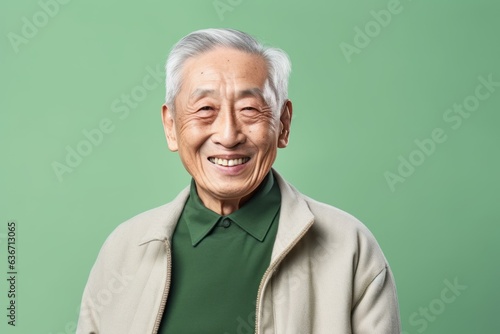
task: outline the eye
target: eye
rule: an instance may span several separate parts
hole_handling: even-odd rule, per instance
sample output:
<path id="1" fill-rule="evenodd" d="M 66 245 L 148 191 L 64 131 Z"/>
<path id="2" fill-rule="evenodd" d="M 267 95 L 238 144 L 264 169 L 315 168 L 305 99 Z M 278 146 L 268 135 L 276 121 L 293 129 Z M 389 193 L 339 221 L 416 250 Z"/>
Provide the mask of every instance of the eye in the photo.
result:
<path id="1" fill-rule="evenodd" d="M 210 110 L 214 109 L 210 106 L 204 106 L 200 108 L 199 107 L 199 111 L 204 111 Z"/>
<path id="2" fill-rule="evenodd" d="M 259 109 L 249 106 L 242 108 L 242 110 L 259 111 L 257 110 Z"/>

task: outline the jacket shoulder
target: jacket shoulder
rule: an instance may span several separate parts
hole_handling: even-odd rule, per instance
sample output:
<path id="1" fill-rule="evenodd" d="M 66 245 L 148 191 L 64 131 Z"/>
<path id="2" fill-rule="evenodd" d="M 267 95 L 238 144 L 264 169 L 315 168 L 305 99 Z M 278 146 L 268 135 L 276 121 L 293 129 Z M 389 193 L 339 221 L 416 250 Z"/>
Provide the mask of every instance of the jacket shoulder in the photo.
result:
<path id="1" fill-rule="evenodd" d="M 352 215 L 334 206 L 314 200 L 302 194 L 301 196 L 307 204 L 314 216 L 315 220 L 312 228 L 316 231 L 316 234 L 321 236 L 325 243 L 336 249 L 343 249 L 346 254 L 352 256 L 355 268 L 363 267 L 374 274 L 388 267 L 387 261 L 376 239 L 369 229 L 358 219 Z"/>
<path id="2" fill-rule="evenodd" d="M 186 188 L 172 201 L 162 205 L 143 212 L 136 215 L 118 225 L 110 234 L 104 243 L 103 248 L 137 246 L 155 240 L 161 240 L 168 239 L 172 234 L 184 205 L 189 190 Z"/>
<path id="3" fill-rule="evenodd" d="M 320 202 L 302 194 L 301 196 L 306 202 L 309 208 L 316 218 L 315 223 L 316 223 L 327 228 L 331 231 L 335 231 L 340 228 L 345 234 L 355 233 L 366 234 L 370 237 L 373 237 L 371 233 L 365 225 L 361 221 L 351 214 L 337 207 L 326 203 Z"/>
<path id="4" fill-rule="evenodd" d="M 284 179 L 280 174 L 275 171 L 273 172 L 280 186 L 282 197 L 282 209 L 296 213 L 310 212 L 314 218 L 313 228 L 323 230 L 327 236 L 353 236 L 359 234 L 364 235 L 368 238 L 373 238 L 370 232 L 363 223 L 350 214 L 338 208 L 311 198 L 302 193 L 291 184 Z"/>

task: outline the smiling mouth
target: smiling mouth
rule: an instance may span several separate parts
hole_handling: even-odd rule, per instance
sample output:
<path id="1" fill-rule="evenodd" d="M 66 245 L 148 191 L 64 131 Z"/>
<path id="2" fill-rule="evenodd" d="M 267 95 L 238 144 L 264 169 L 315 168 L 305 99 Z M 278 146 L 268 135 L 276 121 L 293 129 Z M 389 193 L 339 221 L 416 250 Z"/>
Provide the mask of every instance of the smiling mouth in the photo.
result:
<path id="1" fill-rule="evenodd" d="M 230 167 L 240 165 L 247 163 L 250 159 L 249 157 L 240 158 L 234 159 L 223 159 L 215 157 L 209 157 L 208 160 L 214 164 L 221 166 Z"/>

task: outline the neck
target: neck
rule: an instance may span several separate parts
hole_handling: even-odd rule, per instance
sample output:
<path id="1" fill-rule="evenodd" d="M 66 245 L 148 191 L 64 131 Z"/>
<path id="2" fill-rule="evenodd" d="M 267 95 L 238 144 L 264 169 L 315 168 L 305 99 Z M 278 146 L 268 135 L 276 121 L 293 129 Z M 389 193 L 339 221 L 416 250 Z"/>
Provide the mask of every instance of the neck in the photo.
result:
<path id="1" fill-rule="evenodd" d="M 221 215 L 225 216 L 230 214 L 238 210 L 244 203 L 250 199 L 254 192 L 246 196 L 238 198 L 230 199 L 223 199 L 215 198 L 204 192 L 197 187 L 199 197 L 203 204 L 209 209 Z"/>

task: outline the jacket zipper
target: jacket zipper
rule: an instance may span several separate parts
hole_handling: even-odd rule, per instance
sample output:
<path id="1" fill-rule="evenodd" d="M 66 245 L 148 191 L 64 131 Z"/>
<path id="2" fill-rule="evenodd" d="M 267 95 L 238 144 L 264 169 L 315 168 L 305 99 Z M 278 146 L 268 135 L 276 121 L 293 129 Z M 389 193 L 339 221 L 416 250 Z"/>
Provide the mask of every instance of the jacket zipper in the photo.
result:
<path id="1" fill-rule="evenodd" d="M 170 246 L 168 240 L 165 240 L 165 245 L 167 253 L 167 272 L 165 285 L 159 310 L 156 318 L 155 325 L 153 329 L 153 334 L 157 334 L 158 332 L 161 321 L 165 307 L 169 291 L 169 289 L 171 281 L 171 253 Z"/>
<path id="2" fill-rule="evenodd" d="M 294 242 L 285 249 L 274 263 L 270 265 L 264 274 L 259 286 L 258 292 L 257 294 L 256 313 L 255 334 L 260 334 L 260 322 L 259 303 L 262 296 L 261 296 L 264 284 L 268 281 L 269 277 L 274 273 L 275 269 L 281 262 L 284 258 L 290 251 L 307 232 L 312 225 L 315 220 L 311 220 L 306 227 L 301 233 L 294 241 Z"/>

